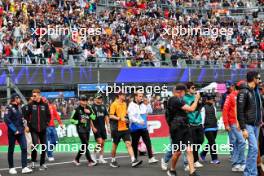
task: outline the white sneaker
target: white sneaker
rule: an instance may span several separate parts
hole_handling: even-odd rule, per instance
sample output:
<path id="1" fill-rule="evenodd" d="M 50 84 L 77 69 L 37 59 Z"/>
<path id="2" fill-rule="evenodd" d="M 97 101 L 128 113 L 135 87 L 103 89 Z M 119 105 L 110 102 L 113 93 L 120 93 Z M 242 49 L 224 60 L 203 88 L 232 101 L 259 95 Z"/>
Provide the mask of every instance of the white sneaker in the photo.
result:
<path id="1" fill-rule="evenodd" d="M 55 158 L 53 157 L 48 157 L 48 161 L 50 162 L 55 161 Z"/>
<path id="2" fill-rule="evenodd" d="M 73 164 L 77 166 L 80 166 L 81 163 L 75 160 L 73 160 Z"/>
<path id="3" fill-rule="evenodd" d="M 239 172 L 240 165 L 236 165 L 232 167 L 232 172 Z"/>
<path id="4" fill-rule="evenodd" d="M 185 166 L 184 170 L 187 171 L 191 170 L 189 169 L 189 165 L 188 165 L 186 166 Z"/>
<path id="5" fill-rule="evenodd" d="M 31 171 L 33 170 L 27 167 L 26 167 L 22 169 L 22 174 L 25 174 L 33 172 Z"/>
<path id="6" fill-rule="evenodd" d="M 149 164 L 157 163 L 158 161 L 159 160 L 155 159 L 155 157 L 151 157 L 153 158 L 150 158 L 148 162 L 149 162 Z"/>
<path id="7" fill-rule="evenodd" d="M 10 168 L 9 170 L 9 174 L 13 175 L 17 174 L 17 172 L 15 168 Z"/>
<path id="8" fill-rule="evenodd" d="M 99 158 L 99 162 L 100 164 L 104 164 L 109 163 L 102 157 L 104 156 L 100 156 Z M 94 160 L 95 162 L 97 161 L 95 160 Z"/>
<path id="9" fill-rule="evenodd" d="M 97 162 L 97 160 L 96 153 L 92 153 L 94 154 L 91 154 L 91 157 L 93 161 Z"/>
<path id="10" fill-rule="evenodd" d="M 88 167 L 92 167 L 97 165 L 97 163 L 95 162 L 89 162 L 88 165 Z"/>
<path id="11" fill-rule="evenodd" d="M 164 172 L 165 171 L 168 169 L 168 163 L 165 162 L 163 157 L 161 160 L 161 168 Z"/>
<path id="12" fill-rule="evenodd" d="M 263 172 L 264 172 L 264 164 L 262 162 L 261 165 L 260 165 Z"/>
<path id="13" fill-rule="evenodd" d="M 239 165 L 238 170 L 238 172 L 244 172 L 246 166 L 244 165 Z"/>
<path id="14" fill-rule="evenodd" d="M 200 168 L 203 167 L 203 164 L 202 164 L 198 161 L 194 163 L 194 167 L 196 168 Z"/>
<path id="15" fill-rule="evenodd" d="M 48 169 L 47 165 L 43 164 L 43 165 L 39 167 L 39 171 L 43 171 Z"/>

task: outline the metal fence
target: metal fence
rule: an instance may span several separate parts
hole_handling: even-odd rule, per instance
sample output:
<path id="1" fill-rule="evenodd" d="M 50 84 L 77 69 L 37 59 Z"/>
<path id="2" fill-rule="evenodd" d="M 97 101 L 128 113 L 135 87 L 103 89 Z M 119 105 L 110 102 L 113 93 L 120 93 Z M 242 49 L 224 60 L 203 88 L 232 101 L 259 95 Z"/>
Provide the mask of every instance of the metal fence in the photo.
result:
<path id="1" fill-rule="evenodd" d="M 112 68 L 131 67 L 166 67 L 189 68 L 238 68 L 236 69 L 245 68 L 257 68 L 264 69 L 264 58 L 256 59 L 249 59 L 242 61 L 238 63 L 230 63 L 226 61 L 214 60 L 195 60 L 188 58 L 178 58 L 175 60 L 168 60 L 164 61 L 156 60 L 151 61 L 149 60 L 143 60 L 135 58 L 114 57 L 110 58 L 92 58 L 83 60 L 80 55 L 72 55 L 69 59 L 62 64 L 60 64 L 57 62 L 49 63 L 49 58 L 43 58 L 35 57 L 31 58 L 27 57 L 11 57 L 5 58 L 0 60 L 0 67 L 7 66 L 32 66 L 45 65 L 78 66 L 87 66 L 95 68 L 109 68 L 114 67 Z"/>

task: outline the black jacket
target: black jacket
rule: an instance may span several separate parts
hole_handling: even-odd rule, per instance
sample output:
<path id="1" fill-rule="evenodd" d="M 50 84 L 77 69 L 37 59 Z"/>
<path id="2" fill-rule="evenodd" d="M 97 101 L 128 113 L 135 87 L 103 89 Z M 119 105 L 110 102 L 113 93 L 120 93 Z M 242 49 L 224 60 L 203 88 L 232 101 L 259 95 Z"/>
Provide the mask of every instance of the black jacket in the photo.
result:
<path id="1" fill-rule="evenodd" d="M 28 127 L 32 130 L 36 132 L 41 132 L 45 130 L 48 126 L 50 122 L 51 116 L 48 104 L 43 102 L 42 99 L 39 103 L 34 101 L 28 105 L 27 109 L 28 108 L 24 113 L 28 123 Z"/>
<path id="2" fill-rule="evenodd" d="M 89 106 L 85 107 L 91 112 L 88 114 L 84 112 L 84 108 L 82 106 L 78 106 L 72 113 L 70 121 L 71 123 L 76 125 L 77 127 L 77 132 L 80 133 L 90 133 L 90 122 L 91 120 L 95 120 L 95 116 L 96 117 L 91 107 Z M 81 122 L 82 119 L 86 119 L 86 122 L 84 123 Z"/>
<path id="3" fill-rule="evenodd" d="M 246 124 L 255 126 L 259 126 L 261 122 L 261 119 L 263 115 L 263 108 L 262 99 L 259 93 L 258 89 L 257 88 L 257 93 L 255 93 L 255 90 L 248 87 L 248 85 L 246 85 L 240 90 L 238 95 L 237 98 L 237 118 L 240 125 L 240 127 L 242 130 L 246 128 L 245 127 Z M 259 96 L 259 103 L 260 107 L 259 108 L 259 112 L 256 111 L 258 110 L 257 106 L 258 102 L 257 104 L 258 99 L 257 96 Z M 259 118 L 257 115 L 259 113 Z"/>

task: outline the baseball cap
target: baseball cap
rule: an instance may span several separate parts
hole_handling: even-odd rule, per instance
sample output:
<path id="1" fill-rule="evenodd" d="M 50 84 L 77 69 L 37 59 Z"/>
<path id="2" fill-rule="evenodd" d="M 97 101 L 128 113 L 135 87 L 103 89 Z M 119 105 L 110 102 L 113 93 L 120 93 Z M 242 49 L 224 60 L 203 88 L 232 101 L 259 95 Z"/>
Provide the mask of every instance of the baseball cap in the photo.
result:
<path id="1" fill-rule="evenodd" d="M 176 91 L 182 91 L 182 90 L 186 91 L 187 89 L 187 87 L 183 84 L 177 84 L 175 88 Z"/>
<path id="2" fill-rule="evenodd" d="M 226 84 L 225 84 L 227 89 L 230 88 L 230 87 L 235 85 L 233 82 L 229 81 L 227 81 Z"/>
<path id="3" fill-rule="evenodd" d="M 79 100 L 83 101 L 87 101 L 88 99 L 86 95 L 80 95 L 79 98 Z"/>
<path id="4" fill-rule="evenodd" d="M 96 93 L 94 97 L 94 98 L 98 99 L 103 98 L 102 94 L 98 93 Z"/>
<path id="5" fill-rule="evenodd" d="M 13 100 L 17 98 L 21 98 L 20 97 L 17 93 L 13 93 L 11 96 L 11 100 Z"/>

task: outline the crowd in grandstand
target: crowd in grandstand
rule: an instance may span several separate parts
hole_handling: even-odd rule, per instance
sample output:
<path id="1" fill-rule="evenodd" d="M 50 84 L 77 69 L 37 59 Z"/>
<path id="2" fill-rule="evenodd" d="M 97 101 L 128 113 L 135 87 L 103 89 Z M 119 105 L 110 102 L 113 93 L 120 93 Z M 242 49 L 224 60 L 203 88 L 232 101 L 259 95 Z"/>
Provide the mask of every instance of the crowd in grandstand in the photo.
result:
<path id="1" fill-rule="evenodd" d="M 198 10 L 191 14 L 186 11 L 181 9 L 175 10 L 162 9 L 153 1 L 146 2 L 144 1 L 120 3 L 125 8 L 108 8 L 97 12 L 97 2 L 93 0 L 87 1 L 80 0 L 68 1 L 62 0 L 54 1 L 36 1 L 6 0 L 0 3 L 0 63 L 25 64 L 73 64 L 77 62 L 87 63 L 92 62 L 127 61 L 125 62 L 132 66 L 150 65 L 155 66 L 166 65 L 172 61 L 174 66 L 180 66 L 181 60 L 184 60 L 188 64 L 200 64 L 207 63 L 217 64 L 221 63 L 228 68 L 234 67 L 239 68 L 247 66 L 252 67 L 262 67 L 261 62 L 263 60 L 264 42 L 263 37 L 264 33 L 263 24 L 263 19 L 257 17 L 257 12 L 249 15 L 242 19 L 231 17 L 228 13 L 224 14 L 213 9 L 217 3 L 206 4 L 204 0 L 197 4 L 207 9 L 205 15 Z M 231 28 L 233 32 L 228 35 L 220 35 L 216 36 L 211 33 L 200 35 L 182 35 L 172 36 L 165 33 L 166 29 L 172 29 L 180 26 L 187 28 L 211 28 L 209 29 Z M 256 5 L 246 1 L 238 1 L 234 4 L 225 0 L 221 6 L 228 7 L 250 7 Z M 177 7 L 182 5 L 186 6 L 189 2 L 175 1 Z M 47 34 L 50 29 L 52 35 Z M 195 3 L 191 3 L 191 6 L 195 6 Z M 162 64 L 157 64 L 161 60 Z M 159 43 L 162 39 L 163 43 Z"/>

